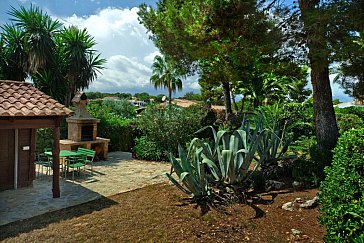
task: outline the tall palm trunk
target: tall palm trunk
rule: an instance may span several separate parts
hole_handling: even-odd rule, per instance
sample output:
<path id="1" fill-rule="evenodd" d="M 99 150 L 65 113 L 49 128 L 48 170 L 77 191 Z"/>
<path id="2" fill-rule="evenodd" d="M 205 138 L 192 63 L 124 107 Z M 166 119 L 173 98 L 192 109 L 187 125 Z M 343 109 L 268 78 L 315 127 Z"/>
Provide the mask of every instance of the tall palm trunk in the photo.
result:
<path id="1" fill-rule="evenodd" d="M 328 53 L 326 39 L 326 24 L 319 21 L 319 19 L 314 20 L 313 17 L 317 17 L 324 13 L 319 13 L 316 7 L 320 0 L 299 0 L 299 4 L 306 34 L 307 44 L 309 51 L 309 57 L 311 69 L 311 81 L 313 88 L 314 115 L 315 121 L 317 141 L 319 149 L 323 151 L 328 150 L 332 150 L 335 146 L 339 135 L 332 100 L 332 94 L 329 77 L 329 68 Z"/>
<path id="2" fill-rule="evenodd" d="M 169 104 L 171 104 L 172 98 L 172 93 L 170 81 L 168 79 L 167 83 L 168 95 L 169 102 L 168 100 Z"/>

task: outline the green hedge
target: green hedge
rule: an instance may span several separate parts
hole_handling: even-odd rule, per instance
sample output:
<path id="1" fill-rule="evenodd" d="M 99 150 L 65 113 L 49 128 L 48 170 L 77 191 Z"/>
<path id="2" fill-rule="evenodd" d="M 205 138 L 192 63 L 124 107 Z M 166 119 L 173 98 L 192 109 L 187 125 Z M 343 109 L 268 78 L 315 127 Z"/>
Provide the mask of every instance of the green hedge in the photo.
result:
<path id="1" fill-rule="evenodd" d="M 155 106 L 148 107 L 137 120 L 137 125 L 144 137 L 136 140 L 137 141 L 135 151 L 138 158 L 144 159 L 148 159 L 152 157 L 159 160 L 167 160 L 169 152 L 177 156 L 178 144 L 184 146 L 195 136 L 194 133 L 201 128 L 207 125 L 212 125 L 215 120 L 211 117 L 213 113 L 204 107 L 199 105 L 186 108 L 182 108 L 174 105 L 168 105 L 167 107 Z M 146 152 L 148 155 L 153 149 L 156 153 L 156 155 L 149 155 L 145 157 Z"/>
<path id="2" fill-rule="evenodd" d="M 100 119 L 100 123 L 98 125 L 98 131 L 97 136 L 110 139 L 109 147 L 109 151 L 131 151 L 134 146 L 134 140 L 137 134 L 136 127 L 132 118 L 136 116 L 134 108 L 129 102 L 125 101 L 105 101 L 100 100 L 91 102 L 88 106 L 88 110 L 93 117 Z"/>
<path id="3" fill-rule="evenodd" d="M 321 187 L 320 199 L 322 203 L 320 221 L 327 229 L 327 233 L 324 238 L 326 242 L 364 242 L 364 200 L 363 196 L 364 192 L 364 128 L 354 130 L 350 130 L 342 135 L 339 139 L 338 143 L 334 151 L 333 161 L 332 166 L 325 169 L 326 179 L 322 182 Z"/>

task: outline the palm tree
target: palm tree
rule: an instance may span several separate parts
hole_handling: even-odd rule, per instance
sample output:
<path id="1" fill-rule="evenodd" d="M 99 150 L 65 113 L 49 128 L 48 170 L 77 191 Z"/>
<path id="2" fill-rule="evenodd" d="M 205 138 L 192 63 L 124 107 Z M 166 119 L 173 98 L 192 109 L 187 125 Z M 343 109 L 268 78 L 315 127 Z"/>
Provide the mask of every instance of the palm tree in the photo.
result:
<path id="1" fill-rule="evenodd" d="M 263 103 L 267 104 L 270 101 L 283 99 L 287 93 L 289 88 L 284 78 L 278 78 L 275 74 L 271 73 L 256 73 L 255 75 L 253 74 L 252 80 L 248 85 L 241 83 L 243 86 L 239 89 L 240 93 L 244 95 L 244 97 L 250 96 L 253 101 L 254 107 L 255 109 L 259 106 L 263 105 Z"/>
<path id="2" fill-rule="evenodd" d="M 55 45 L 54 40 L 54 36 L 62 25 L 58 20 L 53 20 L 50 16 L 43 12 L 37 7 L 32 5 L 28 11 L 25 7 L 21 6 L 19 10 L 13 7 L 9 13 L 12 18 L 11 19 L 15 24 L 24 34 L 24 41 L 23 43 L 27 54 L 27 58 L 23 64 L 26 72 L 30 75 L 34 74 L 39 70 L 45 69 L 53 65 L 54 65 L 54 54 L 53 56 Z"/>
<path id="3" fill-rule="evenodd" d="M 1 62 L 0 60 L 1 71 L 3 78 L 13 80 L 20 81 L 24 81 L 27 75 L 24 68 L 27 62 L 27 55 L 24 43 L 24 34 L 17 26 L 7 24 L 2 27 L 3 32 L 1 36 L 0 45 L 1 50 L 0 53 Z"/>
<path id="4" fill-rule="evenodd" d="M 91 35 L 89 35 L 86 29 L 81 30 L 72 25 L 71 27 L 65 28 L 59 33 L 57 40 L 57 47 L 59 55 L 62 57 L 63 63 L 63 72 L 65 77 L 68 81 L 68 91 L 66 99 L 66 105 L 69 105 L 72 98 L 77 91 L 87 88 L 92 81 L 97 78 L 97 73 L 104 68 L 103 65 L 107 60 L 100 58 L 100 56 L 93 48 L 96 43 Z"/>
<path id="5" fill-rule="evenodd" d="M 50 19 L 52 18 L 44 13 L 37 7 L 31 6 L 29 10 L 22 7 L 18 10 L 13 7 L 9 13 L 12 17 L 13 25 L 4 25 L 0 41 L 0 76 L 7 79 L 24 80 L 27 76 L 31 76 L 36 87 L 68 106 L 76 91 L 82 90 L 88 87 L 91 82 L 96 79 L 105 62 L 93 48 L 96 43 L 86 30 L 80 30 L 75 27 L 65 28 L 61 29 L 62 25 L 59 21 Z"/>
<path id="6" fill-rule="evenodd" d="M 168 93 L 169 103 L 171 103 L 172 97 L 172 92 L 175 93 L 177 89 L 180 91 L 182 90 L 182 82 L 181 78 L 185 77 L 184 76 L 179 74 L 178 73 L 174 67 L 173 67 L 171 62 L 169 61 L 164 57 L 157 55 L 154 59 L 154 61 L 152 65 L 152 75 L 150 79 L 151 83 L 154 84 L 155 89 L 164 87 L 168 89 Z"/>

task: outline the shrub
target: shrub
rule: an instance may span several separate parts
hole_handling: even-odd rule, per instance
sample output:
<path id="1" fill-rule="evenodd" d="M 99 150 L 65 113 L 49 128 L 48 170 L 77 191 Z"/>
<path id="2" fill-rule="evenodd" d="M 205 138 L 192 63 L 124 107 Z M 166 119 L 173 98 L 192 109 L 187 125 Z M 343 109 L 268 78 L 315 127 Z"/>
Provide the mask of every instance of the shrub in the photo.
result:
<path id="1" fill-rule="evenodd" d="M 194 134 L 197 130 L 211 122 L 211 119 L 206 119 L 209 113 L 207 109 L 201 106 L 192 106 L 184 109 L 174 105 L 169 105 L 165 107 L 152 106 L 147 108 L 137 120 L 137 127 L 141 130 L 142 134 L 147 136 L 149 140 L 153 142 L 162 152 L 162 159 L 167 160 L 168 152 L 172 152 L 173 155 L 177 155 L 178 149 L 178 144 L 184 145 L 194 137 Z M 140 158 L 147 159 L 142 157 L 142 155 L 137 153 L 136 155 Z M 141 139 L 136 141 L 142 141 Z"/>
<path id="2" fill-rule="evenodd" d="M 364 189 L 364 128 L 354 130 L 349 130 L 340 137 L 337 145 L 333 152 L 333 161 L 332 166 L 325 169 L 326 178 L 321 184 L 320 188 L 322 192 L 319 194 L 322 205 L 321 210 L 320 223 L 326 227 L 327 233 L 324 238 L 326 242 L 364 242 L 364 196 L 363 198 Z"/>
<path id="3" fill-rule="evenodd" d="M 311 185 L 316 187 L 319 186 L 320 178 L 321 173 L 322 175 L 322 169 L 321 172 L 318 168 L 317 162 L 313 160 L 305 158 L 304 156 L 293 161 L 291 167 L 292 165 L 291 171 L 292 169 L 292 178 L 296 181 L 302 182 L 306 185 Z"/>
<path id="4" fill-rule="evenodd" d="M 36 153 L 39 154 L 44 152 L 45 148 L 50 148 L 52 147 L 53 139 L 53 129 L 49 128 L 41 128 L 36 130 Z"/>
<path id="5" fill-rule="evenodd" d="M 118 101 L 110 101 L 104 102 L 100 100 L 98 101 L 93 101 L 88 105 L 88 110 L 93 117 L 100 119 L 100 123 L 98 125 L 98 136 L 110 139 L 109 148 L 110 151 L 131 151 L 134 145 L 134 140 L 137 134 L 133 120 L 124 118 L 127 117 L 133 117 L 132 112 L 129 112 L 129 108 L 120 108 L 123 106 L 128 107 L 132 104 L 120 103 L 119 105 Z M 120 113 L 123 111 L 125 113 Z"/>
<path id="6" fill-rule="evenodd" d="M 136 117 L 136 112 L 134 106 L 128 101 L 123 99 L 115 101 L 116 100 L 107 100 L 103 101 L 103 106 L 104 106 L 112 113 L 125 119 L 131 119 Z"/>
<path id="7" fill-rule="evenodd" d="M 340 134 L 342 134 L 348 130 L 354 128 L 359 128 L 363 126 L 364 124 L 364 123 L 358 116 L 354 114 L 336 113 L 337 124 L 340 132 Z"/>
<path id="8" fill-rule="evenodd" d="M 136 157 L 141 158 L 147 160 L 151 160 L 158 161 L 163 159 L 163 153 L 157 145 L 156 143 L 151 140 L 146 136 L 141 136 L 140 138 L 136 138 L 134 150 L 134 153 L 138 156 Z"/>
<path id="9" fill-rule="evenodd" d="M 345 114 L 352 114 L 357 115 L 363 122 L 364 120 L 364 107 L 352 106 L 351 107 L 341 108 L 335 108 L 335 110 L 336 114 L 340 113 Z"/>
<path id="10" fill-rule="evenodd" d="M 314 128 L 313 107 L 313 103 L 309 101 L 302 103 L 277 103 L 272 105 L 259 107 L 258 111 L 263 115 L 263 124 L 265 128 L 269 128 L 274 131 L 277 127 L 284 128 L 286 132 L 285 136 L 290 138 L 294 141 L 298 140 L 301 136 L 309 137 L 314 136 L 315 132 Z"/>

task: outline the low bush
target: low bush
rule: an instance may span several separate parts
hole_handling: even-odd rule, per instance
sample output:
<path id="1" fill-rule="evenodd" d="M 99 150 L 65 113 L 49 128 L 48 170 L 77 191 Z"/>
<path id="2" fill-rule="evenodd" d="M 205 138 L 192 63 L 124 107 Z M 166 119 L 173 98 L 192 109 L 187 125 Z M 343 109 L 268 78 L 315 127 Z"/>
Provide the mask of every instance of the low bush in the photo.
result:
<path id="1" fill-rule="evenodd" d="M 136 138 L 134 150 L 133 152 L 137 155 L 138 158 L 142 158 L 146 160 L 148 160 L 159 161 L 163 159 L 163 153 L 156 143 L 154 142 L 146 136 L 141 136 L 140 138 Z"/>
<path id="2" fill-rule="evenodd" d="M 364 236 L 364 159 L 364 128 L 346 131 L 339 139 L 338 143 L 333 152 L 333 161 L 331 166 L 325 169 L 326 178 L 321 184 L 320 188 L 321 192 L 319 195 L 322 206 L 320 209 L 320 223 L 326 227 L 327 233 L 324 238 L 326 242 L 364 242 Z"/>
<path id="3" fill-rule="evenodd" d="M 306 185 L 309 186 L 313 186 L 315 187 L 319 186 L 319 181 L 320 183 L 321 179 L 320 175 L 323 174 L 318 170 L 319 166 L 318 166 L 316 161 L 309 159 L 306 158 L 306 157 L 302 157 L 292 161 L 291 168 L 291 173 L 292 177 L 295 181 L 302 182 Z"/>
<path id="4" fill-rule="evenodd" d="M 336 114 L 340 113 L 345 114 L 352 114 L 357 115 L 363 122 L 364 120 L 364 107 L 354 106 L 350 106 L 352 107 L 340 108 L 335 108 L 335 110 Z"/>
<path id="5" fill-rule="evenodd" d="M 97 101 L 93 101 L 88 105 L 88 110 L 93 117 L 100 119 L 100 123 L 98 125 L 98 131 L 97 135 L 101 137 L 110 139 L 109 148 L 110 151 L 131 151 L 134 146 L 134 140 L 137 134 L 133 120 L 128 118 L 135 117 L 135 113 L 131 112 L 130 108 L 134 109 L 130 103 L 121 102 L 119 105 L 118 101 L 108 101 L 104 102 L 100 100 Z M 122 108 L 123 106 L 128 108 Z"/>
<path id="6" fill-rule="evenodd" d="M 348 130 L 354 128 L 358 128 L 363 127 L 364 123 L 362 119 L 356 115 L 354 114 L 336 113 L 337 124 L 339 129 L 340 134 L 342 134 Z"/>
<path id="7" fill-rule="evenodd" d="M 178 151 L 178 144 L 184 145 L 190 141 L 194 137 L 194 133 L 202 127 L 209 125 L 214 121 L 210 117 L 211 115 L 209 110 L 199 105 L 183 108 L 173 105 L 168 105 L 167 107 L 151 106 L 146 109 L 137 120 L 137 125 L 142 134 L 148 137 L 148 140 L 154 143 L 162 153 L 161 160 L 168 160 L 168 154 L 170 151 L 173 155 L 177 155 Z M 138 150 L 135 150 L 137 157 L 142 159 L 146 159 L 142 154 L 138 154 Z M 140 142 L 144 142 L 144 139 L 140 140 L 136 140 L 138 146 Z"/>

